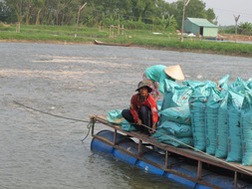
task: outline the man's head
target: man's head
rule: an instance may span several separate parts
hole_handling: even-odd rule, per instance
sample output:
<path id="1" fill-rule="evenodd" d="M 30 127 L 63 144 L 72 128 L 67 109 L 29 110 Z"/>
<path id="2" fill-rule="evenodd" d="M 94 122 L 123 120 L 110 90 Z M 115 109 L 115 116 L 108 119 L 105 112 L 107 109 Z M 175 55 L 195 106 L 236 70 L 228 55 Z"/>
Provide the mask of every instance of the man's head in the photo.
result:
<path id="1" fill-rule="evenodd" d="M 135 90 L 138 91 L 141 96 L 147 96 L 152 90 L 152 82 L 149 80 L 142 80 L 144 81 L 140 81 L 138 84 L 138 88 Z"/>

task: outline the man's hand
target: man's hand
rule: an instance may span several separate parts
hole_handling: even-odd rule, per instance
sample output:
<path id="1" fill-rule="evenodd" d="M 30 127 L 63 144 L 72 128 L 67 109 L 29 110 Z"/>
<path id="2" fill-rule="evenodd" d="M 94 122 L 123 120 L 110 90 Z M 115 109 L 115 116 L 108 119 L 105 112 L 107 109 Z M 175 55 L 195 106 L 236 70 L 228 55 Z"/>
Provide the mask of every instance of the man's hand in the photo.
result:
<path id="1" fill-rule="evenodd" d="M 139 119 L 138 118 L 137 125 L 142 126 L 142 121 L 143 120 Z"/>
<path id="2" fill-rule="evenodd" d="M 152 126 L 151 131 L 150 129 L 150 134 L 154 134 L 156 132 L 157 126 L 155 122 Z"/>

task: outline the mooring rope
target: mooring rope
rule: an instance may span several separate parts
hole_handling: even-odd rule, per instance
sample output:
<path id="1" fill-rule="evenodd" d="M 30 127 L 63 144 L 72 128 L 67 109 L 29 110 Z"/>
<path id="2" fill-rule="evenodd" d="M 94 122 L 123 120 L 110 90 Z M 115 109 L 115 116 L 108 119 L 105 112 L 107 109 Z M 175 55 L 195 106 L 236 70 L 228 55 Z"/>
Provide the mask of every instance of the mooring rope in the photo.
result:
<path id="1" fill-rule="evenodd" d="M 79 119 L 68 117 L 55 114 L 54 114 L 44 111 L 31 107 L 16 101 L 13 101 L 14 103 L 20 106 L 22 106 L 26 108 L 27 109 L 29 109 L 40 113 L 49 115 L 54 117 L 61 118 L 74 121 L 78 122 L 82 122 L 89 123 L 89 121 Z"/>
<path id="2" fill-rule="evenodd" d="M 92 123 L 91 120 L 87 126 L 88 130 L 88 132 L 85 137 L 80 141 L 83 143 L 84 143 L 84 140 L 89 136 L 91 128 L 92 128 Z"/>
<path id="3" fill-rule="evenodd" d="M 78 122 L 81 122 L 88 123 L 87 128 L 88 128 L 88 132 L 87 135 L 80 141 L 84 142 L 85 139 L 89 136 L 92 124 L 91 125 L 91 121 L 89 121 L 73 118 L 59 115 L 50 113 L 45 111 L 40 110 L 26 105 L 16 101 L 13 101 L 14 103 L 27 109 L 31 109 L 30 110 L 38 112 L 44 114 L 59 118 L 70 120 Z"/>

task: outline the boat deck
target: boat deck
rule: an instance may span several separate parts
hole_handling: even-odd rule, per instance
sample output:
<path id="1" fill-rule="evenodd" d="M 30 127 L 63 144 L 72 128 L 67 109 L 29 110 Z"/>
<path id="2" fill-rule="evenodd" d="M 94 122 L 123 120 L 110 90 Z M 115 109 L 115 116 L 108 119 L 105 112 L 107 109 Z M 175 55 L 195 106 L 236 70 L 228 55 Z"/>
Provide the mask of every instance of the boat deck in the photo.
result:
<path id="1" fill-rule="evenodd" d="M 122 133 L 127 136 L 138 140 L 138 153 L 137 158 L 141 158 L 143 153 L 142 149 L 143 147 L 143 143 L 160 148 L 160 149 L 164 150 L 165 154 L 165 160 L 164 167 L 160 167 L 160 165 L 156 165 L 151 162 L 150 163 L 166 171 L 172 172 L 174 171 L 169 169 L 169 154 L 174 154 L 179 155 L 188 159 L 195 160 L 197 163 L 197 178 L 189 178 L 188 179 L 186 175 L 182 175 L 177 172 L 173 172 L 176 174 L 190 180 L 215 188 L 208 183 L 204 183 L 201 178 L 202 178 L 202 168 L 204 164 L 215 166 L 219 168 L 223 168 L 224 170 L 228 170 L 232 172 L 234 176 L 234 186 L 237 186 L 238 176 L 242 175 L 248 177 L 252 181 L 252 166 L 243 166 L 242 164 L 236 163 L 226 162 L 225 160 L 217 158 L 213 156 L 200 151 L 196 151 L 192 149 L 175 147 L 167 144 L 161 143 L 157 141 L 153 138 L 145 134 L 136 131 L 132 131 L 128 132 L 121 129 L 121 127 L 115 124 L 108 122 L 105 117 L 101 116 L 95 116 L 90 116 L 90 121 L 92 124 L 92 137 L 100 139 L 113 146 L 116 146 L 116 136 L 117 132 Z M 114 142 L 108 141 L 101 137 L 94 134 L 94 126 L 96 122 L 101 123 L 113 129 L 115 134 L 114 135 Z M 127 151 L 124 152 L 127 153 Z M 135 154 L 130 154 L 133 155 Z"/>

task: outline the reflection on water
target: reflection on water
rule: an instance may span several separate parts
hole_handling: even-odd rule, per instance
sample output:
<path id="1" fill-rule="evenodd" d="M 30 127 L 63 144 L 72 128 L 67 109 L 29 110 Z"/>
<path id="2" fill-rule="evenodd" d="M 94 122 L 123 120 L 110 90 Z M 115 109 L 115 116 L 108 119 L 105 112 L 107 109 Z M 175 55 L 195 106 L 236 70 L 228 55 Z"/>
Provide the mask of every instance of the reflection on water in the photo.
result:
<path id="1" fill-rule="evenodd" d="M 150 50 L 141 48 L 133 48 L 87 45 L 65 45 L 18 43 L 0 43 L 0 81 L 1 103 L 0 112 L 1 116 L 0 139 L 1 150 L 0 157 L 1 166 L 0 173 L 0 188 L 119 188 L 162 188 L 184 188 L 183 186 L 172 182 L 167 179 L 150 174 L 105 155 L 93 154 L 90 149 L 91 136 L 87 138 L 83 144 L 80 140 L 89 132 L 86 126 L 91 114 L 106 114 L 109 110 L 122 109 L 128 106 L 130 97 L 134 91 L 138 82 L 142 77 L 142 73 L 147 66 L 158 64 L 170 65 L 175 64 L 180 64 L 187 79 L 210 80 L 217 80 L 229 73 L 233 81 L 237 76 L 246 79 L 250 78 L 251 58 L 246 58 L 187 53 L 167 51 Z M 31 107 L 54 114 L 83 120 L 83 123 L 51 116 L 27 109 L 16 104 L 12 101 L 19 102 Z M 102 125 L 98 126 L 99 130 L 106 128 Z"/>

